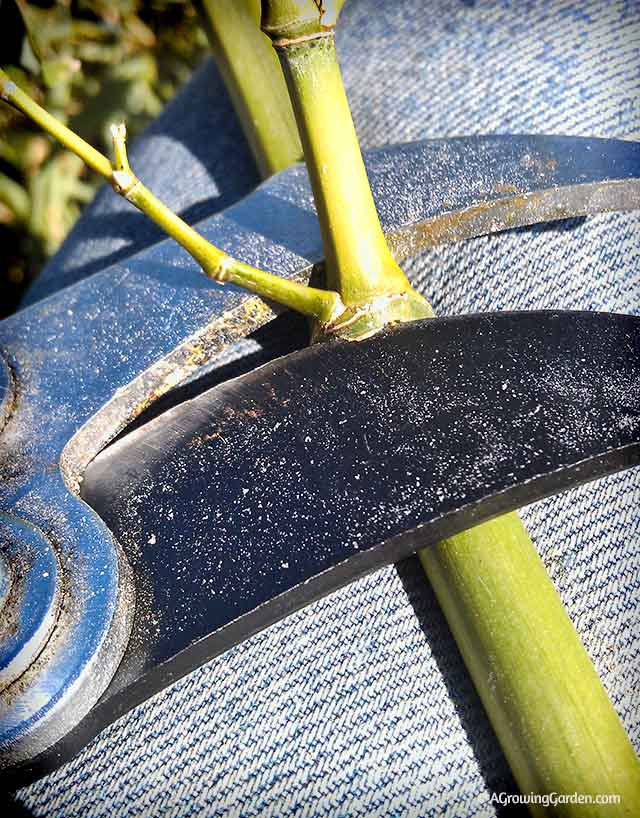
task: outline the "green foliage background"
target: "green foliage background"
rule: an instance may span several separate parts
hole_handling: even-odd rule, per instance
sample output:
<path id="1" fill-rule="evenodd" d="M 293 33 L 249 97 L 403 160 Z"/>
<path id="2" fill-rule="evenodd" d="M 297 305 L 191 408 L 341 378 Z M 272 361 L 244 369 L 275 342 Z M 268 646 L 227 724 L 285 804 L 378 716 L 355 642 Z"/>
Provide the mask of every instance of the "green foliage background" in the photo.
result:
<path id="1" fill-rule="evenodd" d="M 96 0 L 58 0 L 52 1 L 0 0 L 0 20 L 5 44 L 0 61 L 7 74 L 44 107 L 101 150 L 110 153 L 109 124 L 124 119 L 132 137 L 152 119 L 187 78 L 206 50 L 206 39 L 192 5 L 184 0 Z M 79 159 L 58 146 L 7 105 L 0 105 L 0 317 L 14 310 L 24 289 L 50 254 L 57 249 L 84 206 L 91 199 L 101 180 L 87 170 Z"/>

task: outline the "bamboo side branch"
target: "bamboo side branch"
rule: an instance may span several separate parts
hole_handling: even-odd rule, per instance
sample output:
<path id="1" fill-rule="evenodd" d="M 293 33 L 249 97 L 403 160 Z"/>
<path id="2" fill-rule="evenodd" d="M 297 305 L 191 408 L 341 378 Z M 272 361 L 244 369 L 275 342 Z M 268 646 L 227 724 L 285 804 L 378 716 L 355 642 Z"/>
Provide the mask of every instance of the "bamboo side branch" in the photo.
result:
<path id="1" fill-rule="evenodd" d="M 126 130 L 123 124 L 111 126 L 114 149 L 114 164 L 77 135 L 39 106 L 0 70 L 0 97 L 28 116 L 48 133 L 77 155 L 110 182 L 116 191 L 149 217 L 188 251 L 208 276 L 219 282 L 228 282 L 249 290 L 262 297 L 305 314 L 324 324 L 334 321 L 345 309 L 337 293 L 310 287 L 255 268 L 231 257 L 213 245 L 166 206 L 135 176 L 129 165 L 126 149 Z"/>

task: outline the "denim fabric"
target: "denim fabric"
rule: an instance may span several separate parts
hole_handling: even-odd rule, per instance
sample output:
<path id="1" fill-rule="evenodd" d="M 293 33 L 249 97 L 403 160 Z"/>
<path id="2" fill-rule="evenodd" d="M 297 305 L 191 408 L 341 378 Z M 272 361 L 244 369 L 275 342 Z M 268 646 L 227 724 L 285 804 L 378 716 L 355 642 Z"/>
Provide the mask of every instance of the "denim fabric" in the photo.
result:
<path id="1" fill-rule="evenodd" d="M 493 816 L 492 792 L 514 789 L 514 783 L 434 598 L 415 559 L 371 575 L 293 615 L 204 666 L 112 725 L 69 765 L 19 793 L 18 799 L 33 815 L 72 818 L 176 816 Z M 558 0 L 441 2 L 350 0 L 343 13 L 339 49 L 359 131 L 366 146 L 423 137 L 487 131 L 550 132 L 619 136 L 640 130 L 640 5 L 636 2 L 562 2 Z M 640 311 L 640 216 L 618 213 L 503 234 L 430 250 L 408 264 L 408 271 L 442 314 L 474 310 L 553 307 Z M 522 510 L 526 523 L 637 749 L 640 739 L 640 473 L 636 468 Z"/>

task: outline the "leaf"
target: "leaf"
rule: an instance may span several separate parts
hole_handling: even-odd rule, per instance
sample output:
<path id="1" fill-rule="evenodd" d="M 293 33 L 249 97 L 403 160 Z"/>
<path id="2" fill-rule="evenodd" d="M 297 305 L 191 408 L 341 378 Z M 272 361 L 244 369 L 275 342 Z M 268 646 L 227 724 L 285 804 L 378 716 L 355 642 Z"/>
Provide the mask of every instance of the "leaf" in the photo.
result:
<path id="1" fill-rule="evenodd" d="M 4 223 L 12 224 L 16 222 L 24 223 L 28 220 L 30 212 L 30 198 L 28 193 L 24 187 L 14 180 L 5 174 L 0 172 L 0 205 L 2 205 L 0 212 L 0 220 Z"/>
<path id="2" fill-rule="evenodd" d="M 84 170 L 84 165 L 81 159 L 67 152 L 61 152 L 45 163 L 37 175 L 33 178 L 30 186 L 31 202 L 31 209 L 29 225 L 31 233 L 43 240 L 45 251 L 48 255 L 54 253 L 79 215 L 79 202 L 87 202 L 87 186 L 80 181 L 80 177 Z"/>

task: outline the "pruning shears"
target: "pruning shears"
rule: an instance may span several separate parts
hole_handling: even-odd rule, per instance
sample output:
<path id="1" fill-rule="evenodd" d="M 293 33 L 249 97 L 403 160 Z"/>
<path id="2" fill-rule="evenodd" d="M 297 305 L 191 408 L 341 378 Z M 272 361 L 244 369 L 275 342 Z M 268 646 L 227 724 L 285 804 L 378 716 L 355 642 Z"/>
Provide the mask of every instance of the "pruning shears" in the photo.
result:
<path id="1" fill-rule="evenodd" d="M 0 766 L 15 781 L 39 776 L 67 760 L 108 724 L 181 676 L 281 617 L 367 572 L 489 518 L 640 462 L 640 318 L 625 315 L 559 311 L 481 314 L 429 319 L 392 328 L 360 343 L 335 340 L 290 353 L 236 378 L 189 392 L 189 398 L 160 413 L 161 401 L 198 377 L 227 349 L 275 317 L 272 307 L 241 289 L 209 282 L 180 248 L 168 239 L 23 310 L 0 324 Z M 365 160 L 383 226 L 398 259 L 405 259 L 426 247 L 550 221 L 640 207 L 640 144 L 631 141 L 548 136 L 489 136 L 426 141 L 367 152 Z M 323 259 L 305 168 L 297 165 L 268 180 L 247 198 L 197 226 L 210 241 L 248 262 L 304 282 Z"/>

